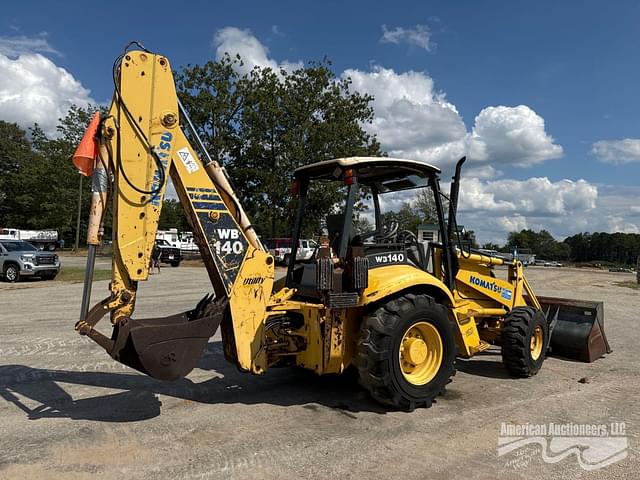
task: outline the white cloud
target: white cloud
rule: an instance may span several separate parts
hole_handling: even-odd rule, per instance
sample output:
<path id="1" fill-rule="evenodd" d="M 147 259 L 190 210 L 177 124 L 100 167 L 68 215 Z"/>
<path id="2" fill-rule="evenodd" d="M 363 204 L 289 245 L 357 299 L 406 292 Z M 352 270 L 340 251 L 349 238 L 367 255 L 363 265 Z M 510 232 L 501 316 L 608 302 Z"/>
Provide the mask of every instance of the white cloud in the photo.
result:
<path id="1" fill-rule="evenodd" d="M 505 232 L 518 232 L 525 229 L 529 228 L 525 217 L 519 214 L 515 214 L 512 216 L 505 216 L 497 218 L 497 225 Z"/>
<path id="2" fill-rule="evenodd" d="M 243 30 L 235 27 L 226 27 L 217 31 L 214 36 L 213 45 L 216 50 L 216 58 L 221 59 L 226 52 L 233 57 L 237 54 L 240 55 L 244 65 L 238 68 L 239 73 L 247 73 L 257 66 L 265 68 L 270 68 L 276 72 L 281 70 L 292 71 L 303 67 L 303 63 L 299 61 L 295 62 L 284 61 L 279 63 L 269 57 L 269 49 L 264 45 L 247 29 Z"/>
<path id="3" fill-rule="evenodd" d="M 468 167 L 483 177 L 489 177 L 500 173 L 494 165 L 508 165 L 527 167 L 547 160 L 559 158 L 564 151 L 546 131 L 543 118 L 530 108 L 524 105 L 514 107 L 500 106 L 484 108 L 477 116 L 472 130 L 468 132 L 455 105 L 448 101 L 444 93 L 435 89 L 434 80 L 425 73 L 411 71 L 400 73 L 376 65 L 372 70 L 367 72 L 355 69 L 348 69 L 341 75 L 352 78 L 352 90 L 374 95 L 375 117 L 373 124 L 364 126 L 369 132 L 377 135 L 384 149 L 391 155 L 415 159 L 437 164 L 444 168 L 451 167 L 459 157 L 465 155 L 469 157 Z"/>
<path id="4" fill-rule="evenodd" d="M 469 157 L 468 170 L 479 177 L 490 178 L 500 174 L 498 165 L 529 166 L 560 157 L 564 151 L 545 130 L 544 119 L 526 105 L 512 107 L 498 106 L 485 108 L 477 115 L 472 130 L 468 131 L 455 105 L 447 99 L 444 92 L 436 90 L 433 79 L 424 72 L 409 71 L 401 73 L 379 66 L 375 66 L 369 71 L 346 69 L 341 76 L 352 78 L 352 90 L 373 95 L 375 115 L 373 123 L 364 127 L 370 132 L 377 135 L 383 147 L 390 155 L 415 159 L 437 164 L 445 169 L 452 166 L 463 154 Z M 256 66 L 290 70 L 303 67 L 302 62 L 279 62 L 269 56 L 269 51 L 249 30 L 227 27 L 217 31 L 214 40 L 217 58 L 221 58 L 227 51 L 230 55 L 240 54 L 245 64 L 239 71 L 246 73 Z M 385 26 L 386 41 L 399 41 L 407 36 L 410 29 L 387 30 Z M 415 31 L 428 32 L 426 26 L 417 26 Z"/>
<path id="5" fill-rule="evenodd" d="M 640 233 L 640 205 L 630 205 L 630 198 L 640 198 L 640 187 L 627 187 L 616 185 L 595 185 L 585 180 L 572 181 L 564 180 L 553 182 L 544 177 L 524 180 L 501 179 L 487 182 L 471 178 L 462 178 L 459 214 L 459 222 L 475 232 L 480 242 L 504 243 L 508 233 L 526 228 L 537 230 L 546 229 L 559 240 L 580 232 L 611 232 Z"/>
<path id="6" fill-rule="evenodd" d="M 11 122 L 15 122 L 24 128 L 32 127 L 34 123 L 38 123 L 48 135 L 55 136 L 58 119 L 65 116 L 70 106 L 74 104 L 81 106 L 86 106 L 91 103 L 96 103 L 90 96 L 90 91 L 86 88 L 68 72 L 40 54 L 22 54 L 16 60 L 0 54 L 0 119 Z"/>
<path id="7" fill-rule="evenodd" d="M 475 119 L 475 123 L 471 134 L 470 141 L 480 143 L 481 154 L 476 154 L 480 159 L 490 161 L 491 163 L 510 164 L 515 166 L 526 167 L 540 163 L 547 160 L 560 158 L 564 152 L 561 146 L 554 144 L 554 140 L 545 130 L 544 119 L 526 105 L 520 105 L 515 107 L 498 106 L 484 108 Z"/>
<path id="8" fill-rule="evenodd" d="M 42 32 L 34 37 L 28 37 L 23 35 L 10 37 L 0 37 L 0 54 L 11 58 L 15 58 L 23 54 L 34 53 L 42 53 L 60 55 L 60 52 L 51 46 L 48 41 L 46 32 Z"/>
<path id="9" fill-rule="evenodd" d="M 504 242 L 508 233 L 526 228 L 548 230 L 559 239 L 583 231 L 639 231 L 640 224 L 632 221 L 639 218 L 640 204 L 630 207 L 628 198 L 640 198 L 640 187 L 622 193 L 619 187 L 597 186 L 585 180 L 568 180 L 552 181 L 544 176 L 525 180 L 503 179 L 501 169 L 508 166 L 527 167 L 562 157 L 563 150 L 546 130 L 544 119 L 529 106 L 488 106 L 478 113 L 470 130 L 466 127 L 458 110 L 442 91 L 437 90 L 433 80 L 427 73 L 411 71 L 399 73 L 381 66 L 375 66 L 369 71 L 346 69 L 341 76 L 352 78 L 352 90 L 374 95 L 374 124 L 364 126 L 369 132 L 377 135 L 384 149 L 392 156 L 410 158 L 436 164 L 445 170 L 444 179 L 461 155 L 467 155 L 461 186 L 460 223 L 475 231 L 480 241 Z M 217 31 L 214 43 L 218 59 L 226 50 L 231 54 L 240 53 L 246 63 L 246 72 L 255 65 L 289 69 L 303 66 L 301 62 L 279 62 L 269 56 L 269 51 L 250 31 L 230 27 Z M 405 31 L 388 30 L 388 41 L 400 43 Z M 387 208 L 398 207 L 403 199 L 385 198 L 383 203 Z M 443 190 L 448 187 L 443 181 Z"/>
<path id="10" fill-rule="evenodd" d="M 474 178 L 465 178 L 461 181 L 460 206 L 460 211 L 490 211 L 498 213 L 512 213 L 526 216 L 543 217 L 564 216 L 577 212 L 595 209 L 598 195 L 598 190 L 596 186 L 582 179 L 576 181 L 566 180 L 552 182 L 546 177 L 535 177 L 524 180 L 502 179 L 491 181 L 484 181 Z"/>
<path id="11" fill-rule="evenodd" d="M 411 28 L 396 27 L 390 31 L 386 25 L 382 25 L 383 34 L 379 41 L 382 43 L 388 43 L 399 44 L 403 43 L 423 49 L 427 51 L 431 51 L 433 47 L 433 43 L 431 41 L 431 33 L 428 26 L 418 24 Z"/>
<path id="12" fill-rule="evenodd" d="M 488 181 L 466 177 L 461 181 L 459 215 L 459 222 L 476 232 L 477 238 L 482 242 L 492 241 L 503 244 L 509 232 L 530 228 L 535 230 L 546 229 L 559 238 L 582 231 L 590 230 L 589 224 L 593 225 L 598 215 L 598 187 L 585 180 L 564 180 L 553 182 L 545 177 L 523 180 L 503 179 Z"/>
<path id="13" fill-rule="evenodd" d="M 345 70 L 342 76 L 352 78 L 352 90 L 374 95 L 373 107 L 376 115 L 373 124 L 364 126 L 372 133 L 377 134 L 384 148 L 393 156 L 403 156 L 436 163 L 455 160 L 464 150 L 463 144 L 466 133 L 465 126 L 455 106 L 447 100 L 444 94 L 435 90 L 433 81 L 430 77 L 419 72 L 410 71 L 398 74 L 392 70 L 377 66 L 372 71 L 366 72 L 354 69 Z"/>
<path id="14" fill-rule="evenodd" d="M 633 139 L 627 138 L 620 140 L 602 140 L 594 143 L 592 147 L 592 152 L 600 161 L 617 165 L 635 162 L 640 162 L 640 139 Z"/>

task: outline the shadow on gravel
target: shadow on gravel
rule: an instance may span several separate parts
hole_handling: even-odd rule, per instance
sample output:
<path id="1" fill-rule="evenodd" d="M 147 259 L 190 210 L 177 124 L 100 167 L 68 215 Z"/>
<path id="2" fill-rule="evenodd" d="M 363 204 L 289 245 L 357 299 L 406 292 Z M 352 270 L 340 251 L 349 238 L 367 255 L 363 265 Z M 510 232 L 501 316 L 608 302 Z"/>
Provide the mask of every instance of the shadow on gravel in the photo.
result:
<path id="1" fill-rule="evenodd" d="M 500 379 L 514 379 L 508 373 L 502 363 L 502 362 L 499 356 L 496 360 L 488 360 L 475 358 L 473 359 L 464 359 L 458 358 L 456 361 L 456 370 L 476 376 Z"/>
<path id="2" fill-rule="evenodd" d="M 456 370 L 475 376 L 498 379 L 508 379 L 513 380 L 514 378 L 509 375 L 502 362 L 501 352 L 499 347 L 494 346 L 489 349 L 478 353 L 471 359 L 465 359 L 460 357 L 456 358 Z"/>
<path id="3" fill-rule="evenodd" d="M 332 408 L 349 417 L 356 417 L 352 412 L 366 411 L 385 414 L 385 409 L 376 403 L 358 386 L 356 375 L 351 372 L 341 375 L 318 376 L 305 370 L 293 368 L 272 369 L 265 375 L 260 377 L 240 372 L 225 360 L 220 343 L 209 343 L 199 367 L 217 373 L 215 377 L 200 383 L 195 383 L 187 378 L 174 382 L 164 382 L 136 373 L 125 373 L 70 371 L 32 368 L 22 365 L 0 365 L 0 397 L 23 411 L 30 419 L 53 418 L 64 418 L 110 422 L 129 422 L 146 420 L 160 415 L 161 402 L 157 395 L 164 395 L 199 403 L 214 404 L 243 404 L 248 405 L 264 403 L 283 406 L 302 405 L 306 408 Z M 70 384 L 119 390 L 105 395 L 74 399 L 60 384 Z M 85 389 L 78 397 L 96 393 Z"/>

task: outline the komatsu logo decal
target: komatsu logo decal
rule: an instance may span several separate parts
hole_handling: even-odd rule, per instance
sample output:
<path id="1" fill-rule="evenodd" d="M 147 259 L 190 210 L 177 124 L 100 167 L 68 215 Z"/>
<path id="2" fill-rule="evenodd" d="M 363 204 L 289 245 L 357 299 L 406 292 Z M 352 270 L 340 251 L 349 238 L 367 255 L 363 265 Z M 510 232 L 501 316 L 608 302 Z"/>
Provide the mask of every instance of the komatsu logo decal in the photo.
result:
<path id="1" fill-rule="evenodd" d="M 499 285 L 493 281 L 489 281 L 470 275 L 469 280 L 470 284 L 474 285 L 487 290 L 497 293 L 501 295 L 503 299 L 507 300 L 511 300 L 512 296 L 512 292 L 510 289 L 504 288 Z"/>
<path id="2" fill-rule="evenodd" d="M 157 148 L 154 148 L 155 151 L 162 164 L 162 168 L 164 171 L 164 179 L 166 182 L 167 173 L 166 169 L 169 152 L 171 149 L 171 142 L 173 138 L 172 134 L 170 132 L 166 132 L 161 135 L 161 140 Z M 151 187 L 151 191 L 160 190 L 160 182 L 161 180 L 160 169 L 156 169 L 152 180 Z M 160 206 L 160 193 L 159 191 L 150 197 L 150 203 L 155 206 Z"/>

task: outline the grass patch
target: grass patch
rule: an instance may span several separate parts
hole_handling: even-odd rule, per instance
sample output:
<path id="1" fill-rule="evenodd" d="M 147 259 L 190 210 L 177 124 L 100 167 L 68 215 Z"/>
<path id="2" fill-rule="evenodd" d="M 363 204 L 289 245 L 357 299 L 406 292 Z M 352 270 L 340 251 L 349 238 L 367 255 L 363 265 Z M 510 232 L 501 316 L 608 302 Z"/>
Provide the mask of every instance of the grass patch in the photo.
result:
<path id="1" fill-rule="evenodd" d="M 630 281 L 626 281 L 622 282 L 614 282 L 615 286 L 625 287 L 633 289 L 638 290 L 640 289 L 640 285 L 636 282 Z"/>
<path id="2" fill-rule="evenodd" d="M 55 281 L 78 282 L 83 282 L 85 275 L 85 267 L 64 267 L 64 265 L 56 277 Z M 106 280 L 111 279 L 111 269 L 94 269 L 93 281 Z"/>

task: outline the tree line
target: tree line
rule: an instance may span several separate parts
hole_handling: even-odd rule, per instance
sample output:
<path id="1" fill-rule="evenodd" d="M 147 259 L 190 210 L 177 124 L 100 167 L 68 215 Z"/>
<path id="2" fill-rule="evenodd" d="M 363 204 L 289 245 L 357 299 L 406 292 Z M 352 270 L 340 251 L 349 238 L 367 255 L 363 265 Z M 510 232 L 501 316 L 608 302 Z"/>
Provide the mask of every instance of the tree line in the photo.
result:
<path id="1" fill-rule="evenodd" d="M 90 197 L 90 181 L 85 180 L 80 187 L 81 179 L 70 159 L 94 110 L 72 107 L 64 119 L 60 120 L 58 127 L 59 137 L 50 139 L 39 126 L 35 125 L 28 133 L 16 124 L 0 121 L 0 226 L 27 229 L 56 229 L 67 245 L 71 245 L 75 236 L 78 213 L 78 196 L 82 198 L 82 209 L 80 213 L 80 232 L 86 232 Z"/>
<path id="2" fill-rule="evenodd" d="M 607 263 L 629 265 L 635 265 L 640 254 L 640 234 L 626 233 L 608 233 L 604 232 L 588 233 L 580 233 L 566 238 L 562 241 L 557 241 L 546 229 L 538 232 L 529 229 L 525 229 L 518 232 L 511 232 L 508 236 L 507 242 L 502 246 L 492 243 L 484 243 L 483 248 L 511 253 L 516 249 L 520 251 L 528 250 L 535 254 L 538 259 L 599 263 Z"/>

